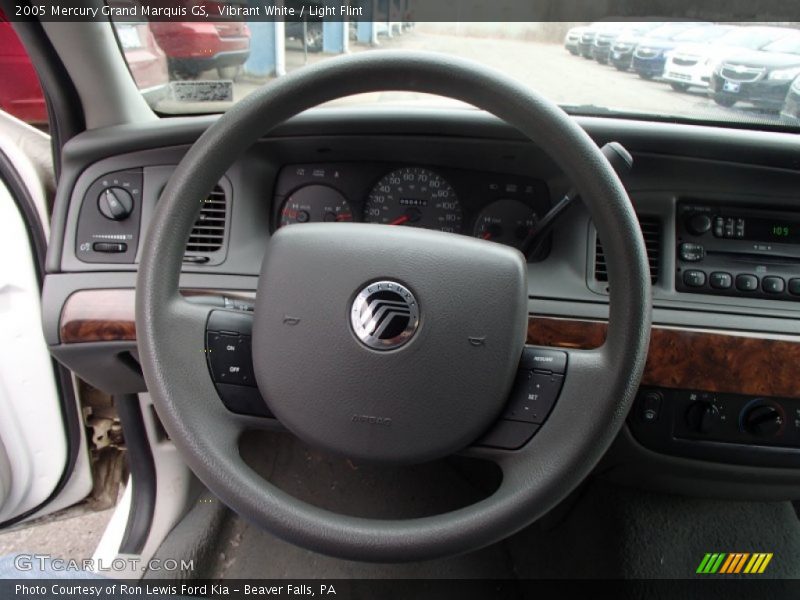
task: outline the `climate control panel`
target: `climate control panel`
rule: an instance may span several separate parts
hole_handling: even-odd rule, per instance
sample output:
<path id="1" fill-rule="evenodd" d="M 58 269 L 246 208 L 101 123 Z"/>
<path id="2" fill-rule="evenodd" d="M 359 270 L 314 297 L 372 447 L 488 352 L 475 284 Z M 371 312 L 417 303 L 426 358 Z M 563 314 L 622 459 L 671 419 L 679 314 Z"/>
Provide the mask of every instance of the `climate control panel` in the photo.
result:
<path id="1" fill-rule="evenodd" d="M 708 392 L 709 391 L 641 388 L 628 422 L 636 439 L 646 447 L 665 453 L 735 463 L 783 466 L 782 465 L 800 466 L 800 400 L 793 399 Z"/>

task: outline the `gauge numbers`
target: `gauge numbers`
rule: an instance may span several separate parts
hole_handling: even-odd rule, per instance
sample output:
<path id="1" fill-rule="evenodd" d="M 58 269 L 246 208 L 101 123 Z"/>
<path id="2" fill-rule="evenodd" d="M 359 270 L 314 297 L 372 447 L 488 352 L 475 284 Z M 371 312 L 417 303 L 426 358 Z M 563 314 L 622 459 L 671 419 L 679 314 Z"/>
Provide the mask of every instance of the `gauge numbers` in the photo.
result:
<path id="1" fill-rule="evenodd" d="M 364 214 L 366 222 L 418 227 L 454 233 L 460 233 L 462 225 L 462 210 L 454 189 L 443 177 L 428 169 L 417 167 L 406 167 L 392 171 L 381 179 L 373 188 L 366 202 Z"/>

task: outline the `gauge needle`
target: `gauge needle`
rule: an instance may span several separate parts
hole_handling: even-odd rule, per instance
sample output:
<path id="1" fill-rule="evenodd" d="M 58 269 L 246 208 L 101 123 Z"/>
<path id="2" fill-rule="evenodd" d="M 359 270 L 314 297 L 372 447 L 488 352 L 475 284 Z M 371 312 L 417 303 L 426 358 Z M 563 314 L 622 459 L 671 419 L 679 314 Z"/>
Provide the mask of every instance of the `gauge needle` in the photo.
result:
<path id="1" fill-rule="evenodd" d="M 346 213 L 348 214 L 340 214 L 336 216 L 336 221 L 347 221 L 351 220 L 352 216 L 350 213 Z"/>
<path id="2" fill-rule="evenodd" d="M 489 240 L 492 236 L 492 235 L 489 231 L 485 232 L 481 235 L 481 238 L 485 240 Z"/>
<path id="3" fill-rule="evenodd" d="M 389 225 L 401 225 L 406 222 L 409 221 L 410 217 L 406 214 L 405 214 L 390 222 Z"/>

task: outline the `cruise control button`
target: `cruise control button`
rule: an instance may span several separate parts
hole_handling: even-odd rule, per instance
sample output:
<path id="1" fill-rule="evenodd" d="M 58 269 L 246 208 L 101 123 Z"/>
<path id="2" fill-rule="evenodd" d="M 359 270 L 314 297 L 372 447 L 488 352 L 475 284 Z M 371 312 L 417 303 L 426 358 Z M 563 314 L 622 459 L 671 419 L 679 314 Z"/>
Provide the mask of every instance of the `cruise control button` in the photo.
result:
<path id="1" fill-rule="evenodd" d="M 704 271 L 696 270 L 686 270 L 683 275 L 683 281 L 686 286 L 699 288 L 704 286 L 706 282 L 706 275 Z"/>
<path id="2" fill-rule="evenodd" d="M 754 291 L 758 289 L 758 279 L 755 275 L 745 274 L 741 274 L 736 277 L 736 289 L 740 291 Z"/>
<path id="3" fill-rule="evenodd" d="M 207 325 L 207 330 L 219 333 L 224 332 L 234 334 L 241 334 L 247 336 L 251 335 L 252 331 L 253 318 L 252 315 L 240 311 L 224 310 L 215 310 L 211 312 Z"/>
<path id="4" fill-rule="evenodd" d="M 503 415 L 505 419 L 522 421 L 540 424 L 544 422 L 559 394 L 563 380 L 563 376 L 527 371 L 523 371 L 518 374 L 507 409 Z"/>
<path id="5" fill-rule="evenodd" d="M 763 278 L 762 283 L 762 289 L 765 293 L 774 294 L 779 294 L 784 292 L 785 288 L 785 281 L 783 278 L 775 276 L 768 276 Z"/>
<path id="6" fill-rule="evenodd" d="M 788 285 L 788 290 L 790 294 L 800 296 L 800 278 L 794 278 L 789 280 Z"/>
<path id="7" fill-rule="evenodd" d="M 525 347 L 519 366 L 520 369 L 537 370 L 547 371 L 560 374 L 564 374 L 566 369 L 567 360 L 567 356 L 566 352 L 543 348 L 529 347 Z"/>
<path id="8" fill-rule="evenodd" d="M 732 287 L 732 276 L 730 273 L 722 272 L 712 272 L 709 277 L 709 282 L 712 288 L 717 289 L 728 289 Z"/>
<path id="9" fill-rule="evenodd" d="M 252 386 L 256 385 L 252 367 L 251 346 L 251 340 L 249 336 L 232 335 L 209 332 L 208 336 L 207 349 L 213 380 L 218 383 Z"/>

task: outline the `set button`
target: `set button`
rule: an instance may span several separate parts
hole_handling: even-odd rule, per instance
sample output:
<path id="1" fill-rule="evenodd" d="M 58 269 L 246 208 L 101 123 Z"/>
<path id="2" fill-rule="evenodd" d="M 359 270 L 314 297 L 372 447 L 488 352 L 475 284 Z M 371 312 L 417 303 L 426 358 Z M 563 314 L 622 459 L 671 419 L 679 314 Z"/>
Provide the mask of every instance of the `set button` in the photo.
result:
<path id="1" fill-rule="evenodd" d="M 800 278 L 794 278 L 789 280 L 788 285 L 788 292 L 793 295 L 800 296 Z"/>

